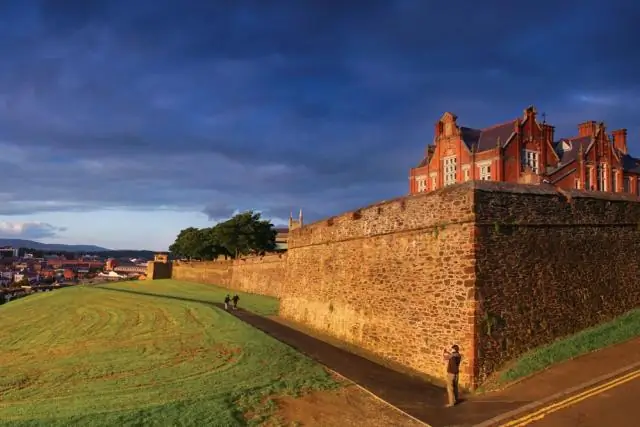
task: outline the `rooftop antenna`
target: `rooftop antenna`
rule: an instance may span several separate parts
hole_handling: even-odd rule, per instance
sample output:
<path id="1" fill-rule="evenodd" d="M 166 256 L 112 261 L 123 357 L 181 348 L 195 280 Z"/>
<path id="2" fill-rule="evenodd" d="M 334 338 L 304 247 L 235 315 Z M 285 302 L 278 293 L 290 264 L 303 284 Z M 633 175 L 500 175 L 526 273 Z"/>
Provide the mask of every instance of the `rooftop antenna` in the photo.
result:
<path id="1" fill-rule="evenodd" d="M 544 111 L 541 115 L 543 119 L 543 124 L 546 124 L 546 114 Z"/>

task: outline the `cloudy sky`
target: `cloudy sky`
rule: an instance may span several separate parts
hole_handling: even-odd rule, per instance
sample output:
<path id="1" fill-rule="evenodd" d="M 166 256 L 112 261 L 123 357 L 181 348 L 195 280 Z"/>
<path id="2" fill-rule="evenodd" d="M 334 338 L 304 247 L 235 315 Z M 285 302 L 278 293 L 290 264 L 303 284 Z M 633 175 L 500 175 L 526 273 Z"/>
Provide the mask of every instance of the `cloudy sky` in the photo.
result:
<path id="1" fill-rule="evenodd" d="M 222 1 L 206 0 L 50 0 L 0 1 L 0 236 L 29 238 L 45 242 L 96 244 L 111 248 L 166 249 L 181 228 L 206 226 L 239 210 L 257 209 L 278 224 L 301 207 L 309 221 L 406 193 L 408 168 L 417 163 L 432 137 L 433 125 L 444 111 L 456 112 L 462 125 L 484 127 L 516 117 L 532 103 L 556 126 L 558 136 L 574 136 L 579 121 L 604 120 L 610 128 L 628 127 L 631 150 L 640 154 L 640 3 L 628 1 L 540 1 L 525 3 L 508 0 L 467 1 L 389 0 L 289 0 Z"/>

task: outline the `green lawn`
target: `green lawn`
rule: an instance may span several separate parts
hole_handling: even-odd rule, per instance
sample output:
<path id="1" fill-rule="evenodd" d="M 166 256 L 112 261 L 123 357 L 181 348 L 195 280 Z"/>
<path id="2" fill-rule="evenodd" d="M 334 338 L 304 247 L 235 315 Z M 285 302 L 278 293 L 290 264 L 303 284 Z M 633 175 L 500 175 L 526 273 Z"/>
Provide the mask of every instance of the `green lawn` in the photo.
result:
<path id="1" fill-rule="evenodd" d="M 608 347 L 631 339 L 640 336 L 640 308 L 629 312 L 617 318 L 610 322 L 599 325 L 563 339 L 556 341 L 549 345 L 532 350 L 521 357 L 508 369 L 499 376 L 499 383 L 508 383 L 540 371 L 550 366 L 602 348 Z"/>
<path id="2" fill-rule="evenodd" d="M 223 311 L 205 303 L 135 293 L 131 291 L 218 302 L 227 292 L 208 286 L 168 281 L 130 282 L 98 287 L 75 287 L 34 295 L 0 306 L 3 327 L 0 331 L 0 367 L 0 424 L 22 426 L 155 425 L 234 426 L 246 425 L 244 415 L 249 412 L 256 415 L 248 424 L 254 424 L 269 413 L 272 403 L 267 397 L 297 393 L 303 390 L 331 388 L 337 385 L 320 366 L 286 346 Z M 272 299 L 258 296 L 241 295 L 241 303 L 247 308 L 266 314 L 278 307 Z"/>

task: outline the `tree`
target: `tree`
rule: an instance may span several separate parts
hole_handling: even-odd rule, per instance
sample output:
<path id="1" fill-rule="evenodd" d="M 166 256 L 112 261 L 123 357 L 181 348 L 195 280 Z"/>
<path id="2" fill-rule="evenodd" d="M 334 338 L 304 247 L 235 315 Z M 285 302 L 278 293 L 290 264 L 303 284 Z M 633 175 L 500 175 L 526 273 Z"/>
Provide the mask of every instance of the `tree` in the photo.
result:
<path id="1" fill-rule="evenodd" d="M 242 255 L 261 254 L 275 249 L 275 238 L 277 233 L 270 221 L 261 219 L 260 213 L 247 211 L 209 228 L 200 229 L 193 227 L 181 230 L 175 241 L 169 248 L 170 252 L 175 256 L 193 259 L 210 260 L 216 259 L 221 256 L 235 258 Z"/>
<path id="2" fill-rule="evenodd" d="M 269 220 L 261 220 L 261 214 L 252 211 L 248 211 L 239 214 L 228 220 L 217 225 L 216 226 L 220 244 L 232 257 L 236 258 L 241 255 L 258 254 L 262 254 L 275 249 L 275 238 L 277 233 Z"/>

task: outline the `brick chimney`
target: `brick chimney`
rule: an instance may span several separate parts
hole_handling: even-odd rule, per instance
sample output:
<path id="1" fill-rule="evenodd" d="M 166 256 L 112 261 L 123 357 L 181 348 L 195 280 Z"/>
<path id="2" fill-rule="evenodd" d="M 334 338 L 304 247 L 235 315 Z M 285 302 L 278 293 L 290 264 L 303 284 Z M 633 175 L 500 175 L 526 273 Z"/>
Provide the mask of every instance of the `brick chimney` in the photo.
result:
<path id="1" fill-rule="evenodd" d="M 595 121 L 587 121 L 578 125 L 579 134 L 578 136 L 580 137 L 591 136 L 591 137 L 595 136 L 596 130 L 597 129 Z"/>
<path id="2" fill-rule="evenodd" d="M 545 139 L 551 142 L 552 144 L 554 141 L 555 127 L 547 124 L 543 124 L 542 127 Z"/>
<path id="3" fill-rule="evenodd" d="M 627 154 L 628 150 L 627 149 L 627 129 L 620 129 L 612 131 L 613 141 L 614 147 L 624 154 Z"/>

